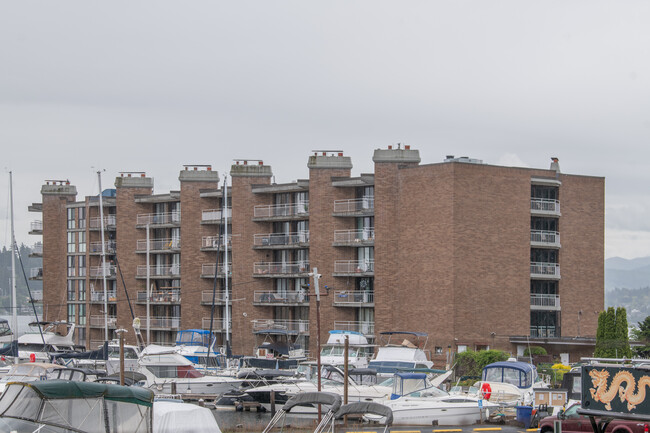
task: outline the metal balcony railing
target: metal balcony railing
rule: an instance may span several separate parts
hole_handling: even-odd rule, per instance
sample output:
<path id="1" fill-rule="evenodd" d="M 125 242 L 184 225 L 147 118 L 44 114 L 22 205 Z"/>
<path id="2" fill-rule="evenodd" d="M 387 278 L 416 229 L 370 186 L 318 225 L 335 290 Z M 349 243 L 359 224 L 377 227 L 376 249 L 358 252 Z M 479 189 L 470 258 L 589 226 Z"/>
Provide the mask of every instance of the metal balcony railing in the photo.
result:
<path id="1" fill-rule="evenodd" d="M 288 233 L 279 233 L 257 234 L 254 235 L 254 246 L 287 246 L 304 244 L 309 242 L 309 231 L 298 231 L 300 232 Z"/>
<path id="2" fill-rule="evenodd" d="M 226 329 L 226 322 L 224 318 L 217 318 L 215 317 L 212 321 L 212 327 L 214 332 L 224 332 Z M 202 318 L 202 329 L 209 330 L 210 326 L 211 318 Z M 230 325 L 228 329 L 232 332 L 232 321 L 229 321 L 229 325 Z"/>
<path id="3" fill-rule="evenodd" d="M 285 331 L 293 333 L 304 334 L 309 333 L 309 320 L 296 320 L 274 319 L 256 319 L 252 320 L 253 326 L 253 331 L 275 331 L 273 330 Z"/>
<path id="4" fill-rule="evenodd" d="M 543 246 L 560 247 L 560 233 L 555 231 L 531 230 L 531 244 L 539 245 Z"/>
<path id="5" fill-rule="evenodd" d="M 157 303 L 181 302 L 181 289 L 170 289 L 166 290 L 153 290 L 149 298 L 150 302 Z M 147 291 L 137 291 L 137 302 L 147 302 Z"/>
<path id="6" fill-rule="evenodd" d="M 89 272 L 89 277 L 101 277 L 105 276 L 107 277 L 111 277 L 116 275 L 116 266 L 108 263 L 104 267 L 100 266 L 96 266 L 90 267 Z"/>
<path id="7" fill-rule="evenodd" d="M 530 303 L 531 307 L 536 307 L 559 308 L 560 306 L 560 296 L 553 294 L 530 294 Z"/>
<path id="8" fill-rule="evenodd" d="M 554 215 L 560 215 L 560 203 L 558 200 L 550 199 L 535 198 L 531 198 L 531 212 L 543 214 Z"/>
<path id="9" fill-rule="evenodd" d="M 104 292 L 102 291 L 91 291 L 90 294 L 91 302 L 103 302 L 104 300 Z M 116 290 L 108 290 L 107 293 L 107 297 L 109 301 L 116 301 Z"/>
<path id="10" fill-rule="evenodd" d="M 92 327 L 105 327 L 105 317 L 102 315 L 92 315 L 89 319 L 89 325 Z M 107 319 L 109 329 L 110 328 L 116 328 L 117 318 L 113 316 L 109 316 Z"/>
<path id="11" fill-rule="evenodd" d="M 104 251 L 108 254 L 112 254 L 116 252 L 116 241 L 112 240 L 104 241 Z M 102 253 L 102 242 L 91 242 L 89 245 L 89 253 Z"/>
<path id="12" fill-rule="evenodd" d="M 176 224 L 180 223 L 181 219 L 181 214 L 179 210 L 174 212 L 158 213 L 139 214 L 136 218 L 136 225 L 157 225 L 172 224 Z"/>
<path id="13" fill-rule="evenodd" d="M 201 302 L 201 303 L 208 304 L 212 304 L 213 294 L 212 290 L 205 290 L 207 291 L 202 291 Z M 223 291 L 216 291 L 214 295 L 215 303 L 216 304 L 223 304 L 225 301 L 225 292 Z"/>
<path id="14" fill-rule="evenodd" d="M 374 209 L 374 197 L 364 197 L 356 199 L 336 200 L 334 202 L 334 213 L 351 213 L 358 212 L 369 211 Z"/>
<path id="15" fill-rule="evenodd" d="M 221 221 L 223 213 L 223 209 L 210 209 L 202 211 L 202 222 L 216 222 Z M 226 219 L 228 218 L 232 218 L 232 209 L 228 207 L 225 214 Z"/>
<path id="16" fill-rule="evenodd" d="M 366 229 L 352 230 L 336 230 L 334 233 L 334 243 L 356 243 L 369 242 L 374 240 L 374 228 L 364 228 Z"/>
<path id="17" fill-rule="evenodd" d="M 295 291 L 291 291 L 283 293 L 279 293 L 271 291 L 255 291 L 253 301 L 254 303 L 269 304 L 292 304 L 309 302 L 309 296 L 305 293 Z"/>
<path id="18" fill-rule="evenodd" d="M 43 244 L 40 242 L 36 242 L 32 247 L 32 254 L 38 255 L 42 255 L 43 253 Z"/>
<path id="19" fill-rule="evenodd" d="M 41 267 L 35 267 L 30 269 L 30 279 L 35 279 L 42 278 L 43 276 L 43 268 Z"/>
<path id="20" fill-rule="evenodd" d="M 201 273 L 202 276 L 214 276 L 215 274 L 216 264 L 212 263 L 214 264 L 202 264 L 202 268 Z M 225 266 L 222 264 L 220 264 L 218 270 L 218 275 L 223 276 L 225 271 Z M 228 267 L 230 275 L 232 272 L 232 263 L 229 263 Z"/>
<path id="21" fill-rule="evenodd" d="M 359 332 L 365 335 L 374 335 L 374 322 L 356 321 L 334 321 L 334 330 L 348 331 L 352 331 Z"/>
<path id="22" fill-rule="evenodd" d="M 560 265 L 556 263 L 536 262 L 531 262 L 530 269 L 531 277 L 546 278 L 560 278 Z"/>
<path id="23" fill-rule="evenodd" d="M 40 220 L 37 220 L 30 222 L 30 231 L 35 232 L 42 231 L 43 229 L 43 222 Z"/>
<path id="24" fill-rule="evenodd" d="M 535 338 L 551 338 L 560 337 L 560 328 L 553 326 L 530 326 L 530 337 Z"/>
<path id="25" fill-rule="evenodd" d="M 181 317 L 150 317 L 150 328 L 158 328 L 172 330 L 179 330 L 181 326 Z M 141 327 L 146 329 L 147 325 L 147 318 L 141 319 Z"/>
<path id="26" fill-rule="evenodd" d="M 41 290 L 36 290 L 38 291 L 32 290 L 31 292 L 32 300 L 37 301 L 42 301 L 43 299 L 43 291 Z"/>
<path id="27" fill-rule="evenodd" d="M 374 303 L 374 293 L 369 291 L 352 291 L 338 290 L 334 292 L 333 304 L 359 304 Z"/>
<path id="28" fill-rule="evenodd" d="M 307 273 L 309 272 L 309 261 L 302 261 L 300 262 L 280 262 L 258 263 L 254 263 L 254 270 L 253 268 L 254 275 L 271 275 L 280 274 L 278 275 Z"/>
<path id="29" fill-rule="evenodd" d="M 180 264 L 175 265 L 153 265 L 149 266 L 150 276 L 155 277 L 161 277 L 168 276 L 173 277 L 180 276 Z M 138 265 L 136 273 L 136 277 L 146 277 L 147 273 L 147 265 Z"/>
<path id="30" fill-rule="evenodd" d="M 348 274 L 359 273 L 365 273 L 374 272 L 374 260 L 357 261 L 349 260 L 336 260 L 334 266 L 334 273 L 344 273 Z"/>
<path id="31" fill-rule="evenodd" d="M 202 239 L 202 248 L 213 248 L 215 249 L 219 247 L 219 236 L 203 236 Z M 230 248 L 232 245 L 232 239 L 231 235 L 228 235 L 228 243 L 223 235 L 221 238 L 221 243 L 220 247 L 225 248 L 226 246 Z"/>
<path id="32" fill-rule="evenodd" d="M 162 239 L 149 239 L 149 250 L 152 251 L 176 250 L 181 248 L 181 244 L 180 238 L 166 238 Z M 147 250 L 147 243 L 146 239 L 137 240 L 136 247 L 136 251 L 142 252 Z"/>
<path id="33" fill-rule="evenodd" d="M 114 227 L 116 224 L 116 219 L 115 215 L 107 215 L 109 216 L 104 216 L 104 228 Z M 101 217 L 94 217 L 89 220 L 89 228 L 94 229 L 101 229 Z"/>
<path id="34" fill-rule="evenodd" d="M 266 218 L 288 216 L 307 215 L 309 211 L 309 202 L 304 202 L 302 203 L 267 205 L 258 205 L 254 207 L 254 218 Z"/>

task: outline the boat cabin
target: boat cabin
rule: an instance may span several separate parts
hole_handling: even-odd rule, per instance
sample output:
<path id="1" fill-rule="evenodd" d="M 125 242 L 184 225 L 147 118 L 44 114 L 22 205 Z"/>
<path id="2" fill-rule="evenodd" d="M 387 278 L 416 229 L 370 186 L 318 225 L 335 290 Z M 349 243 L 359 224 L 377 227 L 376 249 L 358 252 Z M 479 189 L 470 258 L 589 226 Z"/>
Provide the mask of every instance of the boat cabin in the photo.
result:
<path id="1" fill-rule="evenodd" d="M 537 372 L 535 367 L 531 364 L 508 360 L 510 361 L 497 362 L 487 365 L 482 371 L 482 382 L 497 382 L 510 384 L 522 389 L 527 389 L 532 387 L 537 380 Z"/>

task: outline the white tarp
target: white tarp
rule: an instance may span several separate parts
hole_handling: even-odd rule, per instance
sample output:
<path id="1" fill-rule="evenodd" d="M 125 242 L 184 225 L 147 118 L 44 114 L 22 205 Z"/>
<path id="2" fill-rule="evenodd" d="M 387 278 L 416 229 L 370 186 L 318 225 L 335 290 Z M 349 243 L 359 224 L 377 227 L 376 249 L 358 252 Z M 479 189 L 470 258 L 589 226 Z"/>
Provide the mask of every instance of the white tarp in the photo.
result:
<path id="1" fill-rule="evenodd" d="M 164 401 L 155 401 L 153 408 L 153 433 L 222 433 L 212 413 L 209 409 L 192 404 L 187 403 Z"/>

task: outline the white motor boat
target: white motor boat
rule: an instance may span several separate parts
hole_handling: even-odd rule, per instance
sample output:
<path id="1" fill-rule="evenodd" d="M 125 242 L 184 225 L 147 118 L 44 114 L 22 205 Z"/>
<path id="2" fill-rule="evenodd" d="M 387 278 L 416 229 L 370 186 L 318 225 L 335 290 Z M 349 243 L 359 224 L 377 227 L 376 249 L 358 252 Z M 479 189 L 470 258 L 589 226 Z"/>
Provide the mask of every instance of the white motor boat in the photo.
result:
<path id="1" fill-rule="evenodd" d="M 32 328 L 41 326 L 41 331 L 35 330 L 18 337 L 19 361 L 34 361 L 49 362 L 51 353 L 60 353 L 76 351 L 79 347 L 75 346 L 73 339 L 75 324 L 62 321 L 56 322 L 35 322 L 28 324 Z M 80 349 L 85 350 L 85 348 Z"/>
<path id="2" fill-rule="evenodd" d="M 379 333 L 386 344 L 378 348 L 375 358 L 369 362 L 369 368 L 375 369 L 380 376 L 388 378 L 400 370 L 411 370 L 423 368 L 431 369 L 434 363 L 430 361 L 425 350 L 428 338 L 428 334 L 419 332 L 410 332 L 394 331 Z"/>
<path id="3" fill-rule="evenodd" d="M 185 394 L 204 394 L 212 396 L 216 396 L 236 390 L 240 387 L 242 380 L 229 376 L 221 376 L 215 375 L 205 376 L 193 366 L 191 361 L 176 352 L 174 348 L 154 345 L 149 345 L 142 351 L 139 361 L 139 370 L 146 378 L 143 386 L 152 390 L 157 394 L 170 394 L 174 393 Z"/>
<path id="4" fill-rule="evenodd" d="M 527 405 L 534 404 L 534 388 L 548 388 L 548 384 L 541 380 L 534 365 L 524 362 L 517 361 L 513 357 L 505 361 L 492 363 L 484 367 L 482 374 L 482 380 L 474 385 L 479 391 L 479 396 L 489 401 L 508 405 Z"/>
<path id="5" fill-rule="evenodd" d="M 61 365 L 49 363 L 33 362 L 27 363 L 13 364 L 8 373 L 0 379 L 0 394 L 4 391 L 8 383 L 16 381 L 24 382 L 41 381 L 52 378 L 53 373 L 63 368 Z"/>
<path id="6" fill-rule="evenodd" d="M 369 359 L 372 357 L 372 350 L 374 346 L 369 344 L 367 339 L 362 333 L 351 331 L 333 330 L 329 332 L 328 342 L 321 348 L 321 363 L 342 367 L 345 363 L 344 352 L 346 336 L 348 339 L 348 362 L 349 368 L 364 368 L 368 366 Z"/>

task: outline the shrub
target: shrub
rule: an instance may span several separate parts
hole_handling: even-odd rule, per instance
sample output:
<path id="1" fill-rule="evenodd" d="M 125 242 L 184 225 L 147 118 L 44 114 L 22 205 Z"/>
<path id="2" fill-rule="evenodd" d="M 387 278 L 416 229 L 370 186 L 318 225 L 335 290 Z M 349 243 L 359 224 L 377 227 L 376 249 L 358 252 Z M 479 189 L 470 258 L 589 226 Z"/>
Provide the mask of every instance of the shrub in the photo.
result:
<path id="1" fill-rule="evenodd" d="M 532 346 L 530 347 L 525 349 L 524 354 L 524 356 L 532 356 L 543 355 L 547 355 L 547 352 L 543 347 L 539 346 Z"/>

